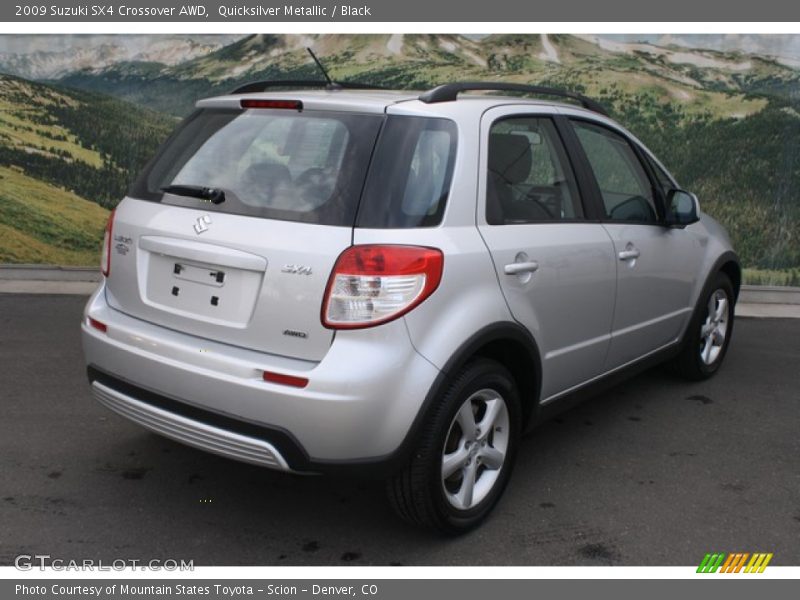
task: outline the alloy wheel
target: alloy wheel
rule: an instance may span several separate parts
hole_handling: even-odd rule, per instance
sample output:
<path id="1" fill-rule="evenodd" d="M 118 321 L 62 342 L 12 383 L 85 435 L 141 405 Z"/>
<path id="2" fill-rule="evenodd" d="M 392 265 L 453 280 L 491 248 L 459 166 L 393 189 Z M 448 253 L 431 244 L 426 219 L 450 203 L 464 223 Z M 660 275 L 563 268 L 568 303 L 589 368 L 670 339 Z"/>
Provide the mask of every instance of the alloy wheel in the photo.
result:
<path id="1" fill-rule="evenodd" d="M 716 361 L 723 349 L 728 331 L 729 309 L 729 300 L 728 295 L 724 289 L 717 289 L 709 298 L 706 318 L 701 327 L 700 340 L 700 357 L 704 364 L 711 365 Z"/>
<path id="2" fill-rule="evenodd" d="M 476 506 L 489 495 L 498 479 L 509 449 L 509 414 L 505 399 L 494 389 L 482 389 L 469 396 L 456 413 L 450 425 L 442 453 L 441 479 L 447 501 L 457 510 L 468 510 Z"/>

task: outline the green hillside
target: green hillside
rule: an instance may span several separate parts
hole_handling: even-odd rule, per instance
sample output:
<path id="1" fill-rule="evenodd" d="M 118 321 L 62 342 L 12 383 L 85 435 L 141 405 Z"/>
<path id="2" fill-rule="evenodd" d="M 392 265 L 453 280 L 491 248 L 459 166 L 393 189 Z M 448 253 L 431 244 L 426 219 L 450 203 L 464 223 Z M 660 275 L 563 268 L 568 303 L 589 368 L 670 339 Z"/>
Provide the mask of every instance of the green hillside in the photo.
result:
<path id="1" fill-rule="evenodd" d="M 0 167 L 0 263 L 37 263 L 71 265 L 99 265 L 99 255 L 104 228 L 108 215 L 108 210 L 64 190 L 27 175 L 18 168 Z"/>
<path id="2" fill-rule="evenodd" d="M 89 92 L 45 85 L 10 76 L 0 74 L 0 166 L 21 168 L 30 176 L 74 192 L 79 196 L 107 207 L 115 205 L 123 195 L 131 180 L 151 156 L 175 124 L 174 118 L 110 97 Z"/>
<path id="3" fill-rule="evenodd" d="M 118 203 L 132 179 L 174 125 L 174 119 L 116 99 L 92 93 L 44 85 L 0 74 L 0 263 L 46 263 L 68 265 L 97 265 L 103 229 L 110 207 Z"/>

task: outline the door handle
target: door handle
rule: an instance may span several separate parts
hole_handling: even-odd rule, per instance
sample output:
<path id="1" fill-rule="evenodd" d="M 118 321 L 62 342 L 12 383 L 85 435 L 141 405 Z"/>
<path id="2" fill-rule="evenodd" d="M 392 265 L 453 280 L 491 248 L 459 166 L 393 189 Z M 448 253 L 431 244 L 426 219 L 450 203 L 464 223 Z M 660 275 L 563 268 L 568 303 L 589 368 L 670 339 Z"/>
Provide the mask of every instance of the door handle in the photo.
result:
<path id="1" fill-rule="evenodd" d="M 619 252 L 618 256 L 621 261 L 625 261 L 639 258 L 641 252 L 636 248 L 629 244 L 625 250 Z"/>
<path id="2" fill-rule="evenodd" d="M 540 267 L 537 261 L 529 261 L 527 262 L 517 262 L 505 265 L 504 268 L 504 273 L 508 275 L 515 275 L 523 273 L 533 273 Z"/>

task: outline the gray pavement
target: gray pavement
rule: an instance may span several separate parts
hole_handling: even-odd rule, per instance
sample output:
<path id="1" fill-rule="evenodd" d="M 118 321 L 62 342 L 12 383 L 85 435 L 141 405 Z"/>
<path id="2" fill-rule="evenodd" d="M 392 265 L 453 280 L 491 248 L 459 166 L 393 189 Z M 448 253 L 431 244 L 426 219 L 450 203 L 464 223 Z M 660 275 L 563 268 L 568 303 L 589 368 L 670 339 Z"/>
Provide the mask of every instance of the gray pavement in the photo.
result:
<path id="1" fill-rule="evenodd" d="M 774 552 L 774 565 L 800 565 L 800 320 L 739 319 L 726 364 L 714 380 L 688 385 L 656 368 L 542 425 L 524 441 L 512 482 L 493 516 L 479 529 L 458 539 L 446 539 L 408 527 L 394 517 L 377 482 L 282 475 L 202 453 L 150 434 L 101 407 L 91 399 L 85 379 L 77 327 L 85 297 L 15 294 L 0 295 L 0 565 L 10 565 L 17 554 L 45 554 L 64 559 L 193 559 L 197 565 L 685 565 L 698 564 L 706 552 Z"/>

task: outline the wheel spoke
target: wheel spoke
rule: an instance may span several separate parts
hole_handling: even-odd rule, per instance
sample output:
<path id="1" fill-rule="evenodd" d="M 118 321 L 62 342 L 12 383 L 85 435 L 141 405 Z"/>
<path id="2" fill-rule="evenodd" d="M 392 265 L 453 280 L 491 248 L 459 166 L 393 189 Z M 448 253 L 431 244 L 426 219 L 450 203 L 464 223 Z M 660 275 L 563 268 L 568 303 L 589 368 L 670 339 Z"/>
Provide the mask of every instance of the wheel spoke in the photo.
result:
<path id="1" fill-rule="evenodd" d="M 721 330 L 718 328 L 712 332 L 711 336 L 713 340 L 713 344 L 719 347 L 723 345 L 725 337 Z"/>
<path id="2" fill-rule="evenodd" d="M 717 302 L 716 293 L 710 295 L 708 302 L 707 309 L 708 318 L 709 320 L 713 319 L 716 312 Z"/>
<path id="3" fill-rule="evenodd" d="M 471 402 L 467 402 L 466 401 L 459 411 L 456 418 L 461 428 L 464 438 L 468 440 L 475 440 L 475 434 L 476 424 Z"/>
<path id="4" fill-rule="evenodd" d="M 491 446 L 487 446 L 479 453 L 482 463 L 486 468 L 494 470 L 500 469 L 504 463 L 505 453 Z"/>
<path id="5" fill-rule="evenodd" d="M 701 356 L 703 360 L 706 364 L 710 364 L 710 359 L 711 353 L 713 346 L 713 336 L 710 335 L 705 338 L 705 343 L 702 351 Z"/>
<path id="6" fill-rule="evenodd" d="M 464 471 L 462 484 L 455 497 L 462 509 L 467 509 L 471 507 L 473 500 L 473 495 L 477 472 L 477 464 L 474 460 Z"/>
<path id="7" fill-rule="evenodd" d="M 477 425 L 481 432 L 481 436 L 486 436 L 488 432 L 492 430 L 499 414 L 500 414 L 502 407 L 502 403 L 499 398 L 494 398 L 494 399 L 486 401 L 486 409 L 483 417 Z"/>
<path id="8" fill-rule="evenodd" d="M 716 327 L 709 317 L 701 329 L 701 338 L 704 339 L 712 333 Z"/>
<path id="9" fill-rule="evenodd" d="M 727 299 L 723 297 L 724 298 L 720 298 L 714 316 L 715 321 L 719 322 L 725 317 L 727 316 L 727 307 L 728 303 Z"/>
<path id="10" fill-rule="evenodd" d="M 447 479 L 457 471 L 465 466 L 465 463 L 469 455 L 469 451 L 462 444 L 455 452 L 443 455 L 442 466 L 442 478 Z"/>

